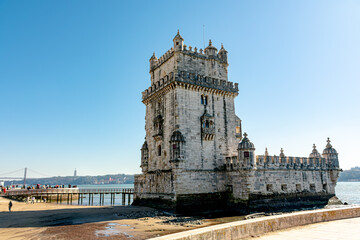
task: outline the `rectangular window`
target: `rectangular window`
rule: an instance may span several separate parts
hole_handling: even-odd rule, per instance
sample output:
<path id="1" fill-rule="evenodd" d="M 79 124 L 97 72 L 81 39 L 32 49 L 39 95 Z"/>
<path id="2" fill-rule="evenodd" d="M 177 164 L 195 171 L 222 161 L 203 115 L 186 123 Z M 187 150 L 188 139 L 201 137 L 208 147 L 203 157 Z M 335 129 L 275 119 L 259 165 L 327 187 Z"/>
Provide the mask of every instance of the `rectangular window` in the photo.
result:
<path id="1" fill-rule="evenodd" d="M 287 191 L 287 185 L 286 184 L 282 184 L 281 187 L 282 192 L 283 191 Z"/>
<path id="2" fill-rule="evenodd" d="M 207 105 L 208 103 L 208 96 L 201 95 L 201 104 L 203 105 Z"/>
<path id="3" fill-rule="evenodd" d="M 301 192 L 301 184 L 296 184 L 296 191 Z"/>
<path id="4" fill-rule="evenodd" d="M 315 184 L 310 184 L 310 191 L 315 192 L 316 190 Z"/>
<path id="5" fill-rule="evenodd" d="M 249 152 L 247 151 L 245 151 L 244 154 L 244 158 L 249 158 L 250 156 Z"/>
<path id="6" fill-rule="evenodd" d="M 161 145 L 159 145 L 158 148 L 158 156 L 161 156 L 161 150 L 162 152 L 161 148 Z"/>
<path id="7" fill-rule="evenodd" d="M 266 185 L 266 189 L 268 192 L 272 192 L 273 190 L 273 185 L 272 184 L 268 184 Z"/>

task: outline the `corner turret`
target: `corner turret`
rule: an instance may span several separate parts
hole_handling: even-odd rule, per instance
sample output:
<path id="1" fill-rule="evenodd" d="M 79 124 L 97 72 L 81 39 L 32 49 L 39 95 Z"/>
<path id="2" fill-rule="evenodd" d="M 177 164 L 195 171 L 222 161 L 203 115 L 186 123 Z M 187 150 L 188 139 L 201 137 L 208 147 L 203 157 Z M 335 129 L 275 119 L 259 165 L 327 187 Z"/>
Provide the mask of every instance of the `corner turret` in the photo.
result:
<path id="1" fill-rule="evenodd" d="M 209 46 L 204 49 L 205 54 L 209 56 L 216 56 L 217 54 L 217 48 L 212 45 L 212 41 L 210 39 L 209 42 Z"/>
<path id="2" fill-rule="evenodd" d="M 155 55 L 155 52 L 153 52 L 153 54 L 149 60 L 150 64 L 150 71 L 152 71 L 152 70 L 156 65 L 158 63 L 158 59 Z"/>
<path id="3" fill-rule="evenodd" d="M 313 149 L 311 153 L 309 154 L 309 158 L 321 158 L 321 156 L 319 152 L 317 151 L 316 146 L 317 145 L 313 144 Z"/>
<path id="4" fill-rule="evenodd" d="M 334 149 L 330 143 L 331 142 L 329 138 L 328 137 L 326 147 L 323 151 L 322 155 L 326 160 L 330 168 L 339 168 L 338 154 L 336 150 Z"/>
<path id="5" fill-rule="evenodd" d="M 224 63 L 228 64 L 227 54 L 228 52 L 224 49 L 223 44 L 221 44 L 221 48 L 218 54 L 219 59 Z"/>
<path id="6" fill-rule="evenodd" d="M 176 36 L 175 36 L 173 40 L 174 46 L 174 51 L 182 51 L 184 47 L 184 40 L 181 36 L 179 32 L 179 29 Z"/>
<path id="7" fill-rule="evenodd" d="M 238 156 L 240 165 L 244 167 L 245 168 L 250 168 L 254 167 L 254 166 L 255 160 L 254 162 L 255 155 L 254 153 L 255 149 L 254 144 L 246 137 L 248 136 L 247 133 L 244 133 L 242 141 L 238 144 Z"/>

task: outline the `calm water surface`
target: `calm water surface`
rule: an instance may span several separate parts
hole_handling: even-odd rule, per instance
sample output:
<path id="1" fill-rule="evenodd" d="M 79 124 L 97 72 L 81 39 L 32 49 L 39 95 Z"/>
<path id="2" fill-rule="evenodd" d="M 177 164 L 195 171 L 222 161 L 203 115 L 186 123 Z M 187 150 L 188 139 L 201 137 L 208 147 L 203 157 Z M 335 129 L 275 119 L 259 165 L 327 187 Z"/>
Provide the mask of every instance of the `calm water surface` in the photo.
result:
<path id="1" fill-rule="evenodd" d="M 134 184 L 95 184 L 97 185 L 93 184 L 95 185 L 77 185 L 79 189 L 93 189 L 110 188 L 134 188 Z"/>
<path id="2" fill-rule="evenodd" d="M 346 202 L 350 204 L 360 204 L 360 182 L 338 182 L 336 187 L 335 189 L 336 195 L 342 202 Z"/>
<path id="3" fill-rule="evenodd" d="M 104 188 L 108 189 L 113 188 L 134 188 L 134 184 L 99 184 L 97 185 L 78 185 L 76 186 L 80 189 L 100 189 Z M 122 194 L 116 194 L 115 197 L 115 204 L 113 205 L 122 205 Z M 100 204 L 100 197 L 99 193 L 94 195 L 93 204 L 95 206 L 99 206 Z M 111 205 L 111 203 L 110 194 L 105 194 L 104 197 L 104 205 Z M 82 205 L 89 205 L 89 201 L 88 196 L 87 194 L 84 194 L 83 202 Z M 79 200 L 75 200 L 74 199 L 73 204 L 77 204 Z M 128 198 L 127 200 L 128 195 L 126 195 L 126 205 L 128 202 Z M 132 196 L 129 201 L 132 202 Z M 66 204 L 66 202 L 63 203 Z"/>

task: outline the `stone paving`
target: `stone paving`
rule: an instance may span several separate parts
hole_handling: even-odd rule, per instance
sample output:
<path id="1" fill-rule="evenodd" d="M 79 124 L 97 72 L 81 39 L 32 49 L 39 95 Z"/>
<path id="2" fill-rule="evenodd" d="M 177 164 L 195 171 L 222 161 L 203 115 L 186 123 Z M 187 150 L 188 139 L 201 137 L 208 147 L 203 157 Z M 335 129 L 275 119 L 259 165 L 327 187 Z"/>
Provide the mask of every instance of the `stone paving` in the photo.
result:
<path id="1" fill-rule="evenodd" d="M 349 219 L 339 220 L 327 222 L 308 225 L 306 226 L 298 227 L 282 231 L 273 232 L 262 236 L 248 239 L 257 240 L 301 240 L 341 240 L 360 240 L 360 218 L 351 218 Z"/>

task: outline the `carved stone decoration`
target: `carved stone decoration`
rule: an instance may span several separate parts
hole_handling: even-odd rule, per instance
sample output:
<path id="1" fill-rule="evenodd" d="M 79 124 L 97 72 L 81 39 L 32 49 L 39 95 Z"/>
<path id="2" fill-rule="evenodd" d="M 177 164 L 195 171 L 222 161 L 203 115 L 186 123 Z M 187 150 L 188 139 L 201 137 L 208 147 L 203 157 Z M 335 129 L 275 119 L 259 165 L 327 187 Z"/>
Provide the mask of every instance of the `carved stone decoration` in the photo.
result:
<path id="1" fill-rule="evenodd" d="M 169 143 L 170 141 L 170 162 L 178 162 L 184 159 L 184 148 L 185 140 L 181 132 L 179 131 L 174 131 L 171 137 Z"/>
<path id="2" fill-rule="evenodd" d="M 205 111 L 203 115 L 201 117 L 201 130 L 202 140 L 208 141 L 212 141 L 214 139 L 215 133 L 215 125 L 214 116 L 211 115 L 207 113 L 207 112 L 206 108 Z"/>
<path id="3" fill-rule="evenodd" d="M 144 171 L 146 171 L 148 166 L 148 145 L 146 141 L 145 141 L 143 145 L 142 144 L 141 153 L 141 166 Z"/>
<path id="4" fill-rule="evenodd" d="M 153 136 L 156 142 L 157 141 L 162 140 L 163 134 L 163 123 L 164 121 L 162 116 L 160 115 L 158 115 L 154 120 L 154 126 L 155 134 Z"/>

